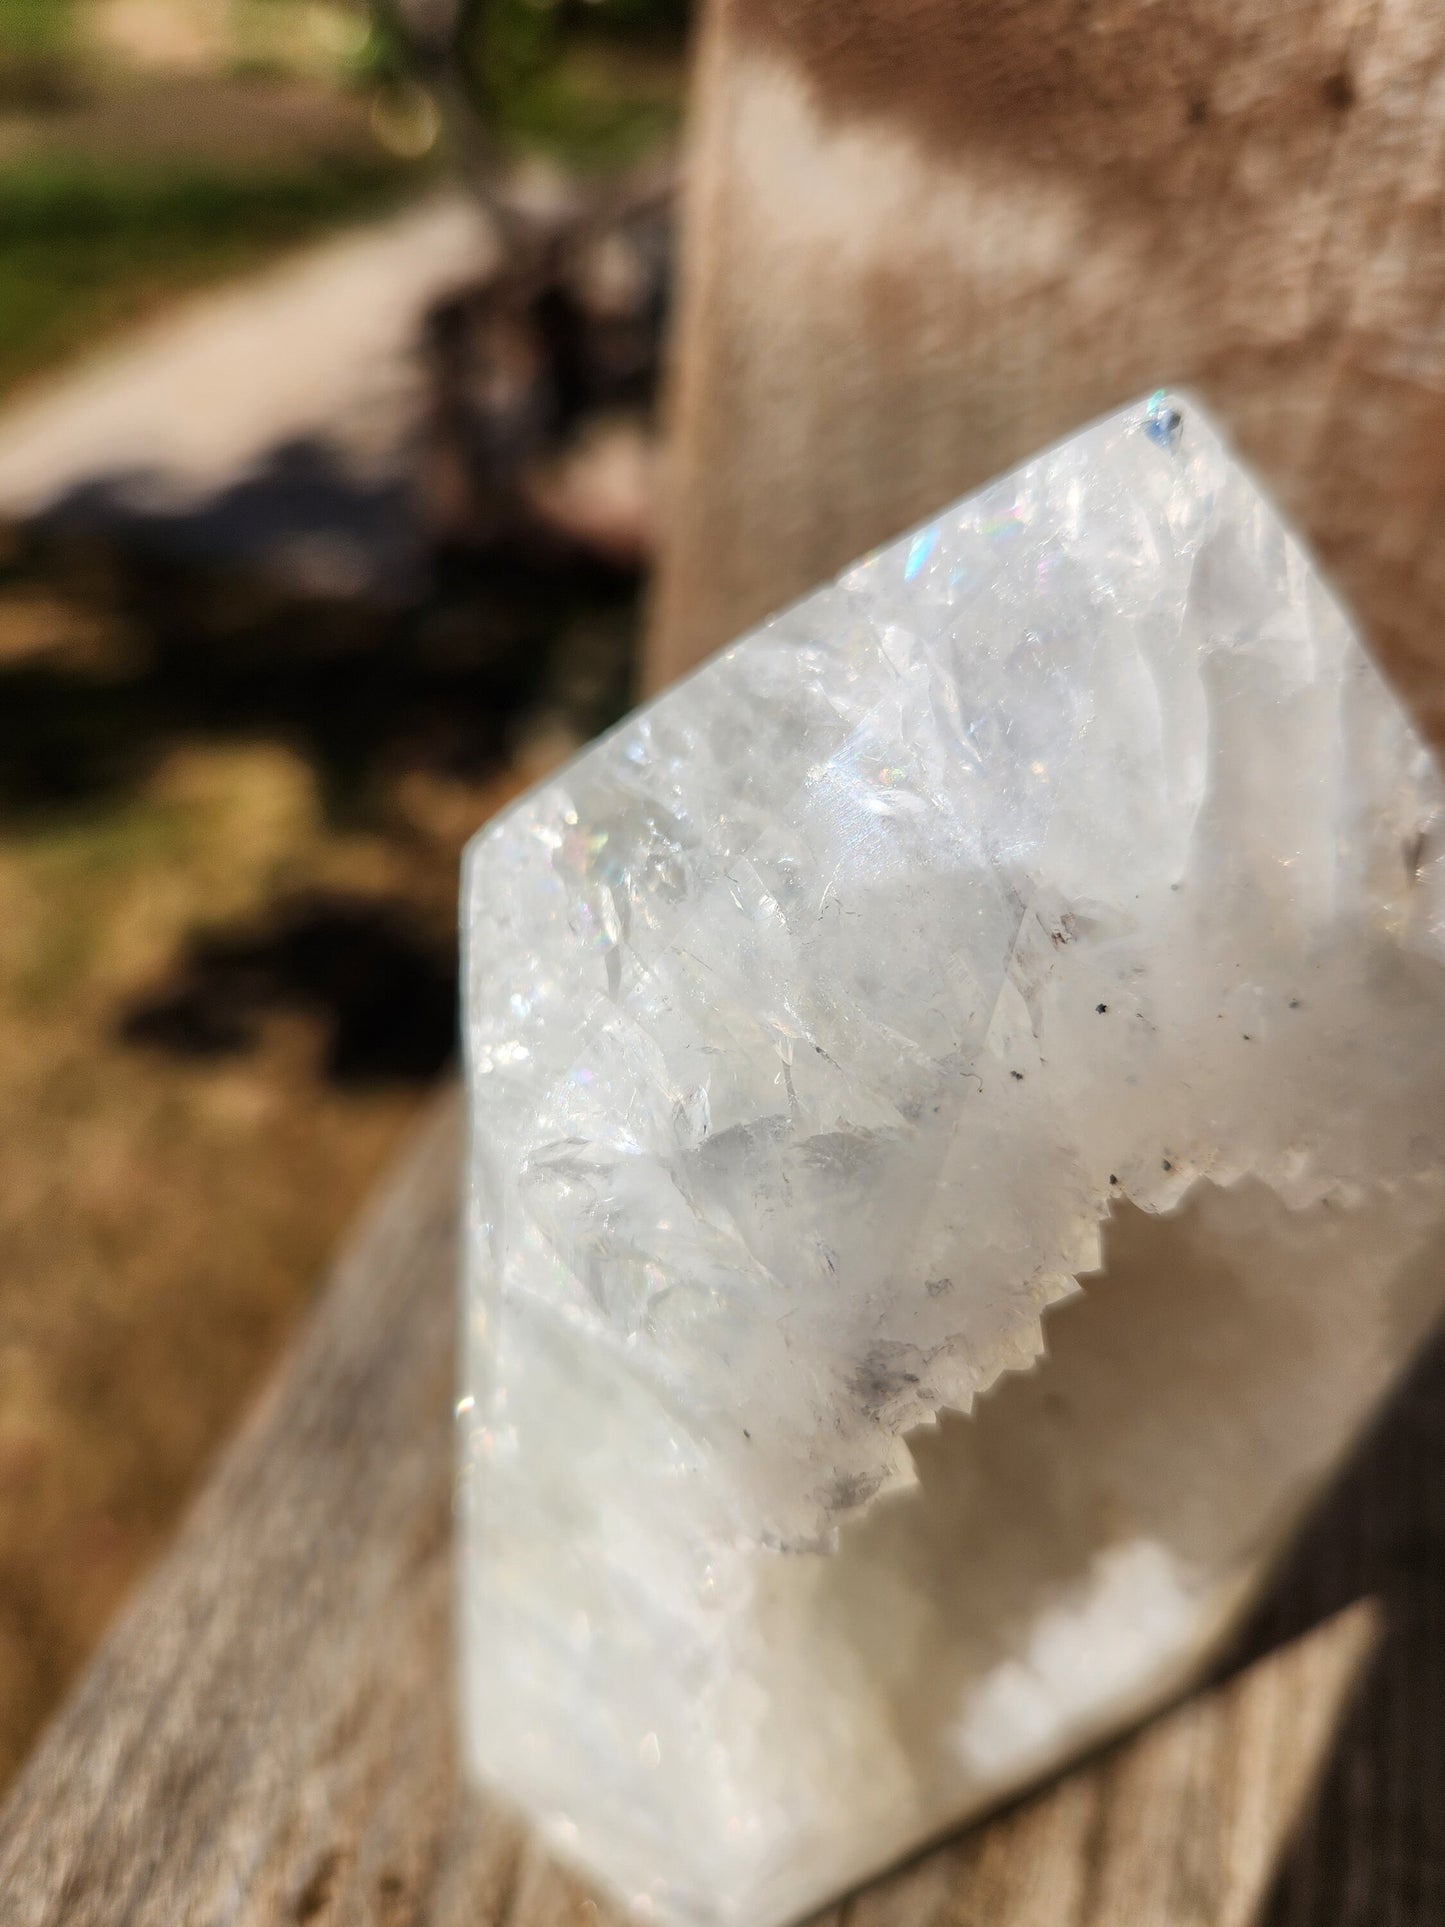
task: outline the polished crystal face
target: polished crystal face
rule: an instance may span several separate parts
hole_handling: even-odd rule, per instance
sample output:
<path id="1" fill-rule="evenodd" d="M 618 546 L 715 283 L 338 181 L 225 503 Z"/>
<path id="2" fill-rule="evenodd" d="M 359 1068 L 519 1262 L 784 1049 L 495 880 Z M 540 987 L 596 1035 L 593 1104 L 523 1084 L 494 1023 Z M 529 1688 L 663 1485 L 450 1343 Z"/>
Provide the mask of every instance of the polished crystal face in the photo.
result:
<path id="1" fill-rule="evenodd" d="M 644 1915 L 761 1927 L 793 1917 L 1147 1707 L 1186 1676 L 1250 1592 L 1261 1563 L 1433 1316 L 1445 1122 L 1445 916 L 1434 766 L 1308 559 L 1191 401 L 1156 397 L 1085 431 L 858 564 L 635 715 L 477 836 L 465 873 L 466 1039 L 471 1115 L 467 1378 L 462 1399 L 466 1723 L 471 1760 Z"/>

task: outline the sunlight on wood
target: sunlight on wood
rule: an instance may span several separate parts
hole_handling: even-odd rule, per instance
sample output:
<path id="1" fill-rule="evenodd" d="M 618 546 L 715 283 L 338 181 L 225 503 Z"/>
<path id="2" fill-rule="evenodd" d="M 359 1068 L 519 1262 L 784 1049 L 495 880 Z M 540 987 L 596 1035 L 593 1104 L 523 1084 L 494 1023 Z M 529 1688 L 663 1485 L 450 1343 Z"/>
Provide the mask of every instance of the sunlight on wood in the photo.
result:
<path id="1" fill-rule="evenodd" d="M 824 1927 L 1070 1927 L 1253 1927 L 1308 1799 L 1326 1768 L 1334 1736 L 1381 1637 L 1381 1614 L 1370 1600 L 1347 1609 L 1211 1690 L 1202 1692 L 1035 1798 L 951 1843 L 824 1917 Z"/>

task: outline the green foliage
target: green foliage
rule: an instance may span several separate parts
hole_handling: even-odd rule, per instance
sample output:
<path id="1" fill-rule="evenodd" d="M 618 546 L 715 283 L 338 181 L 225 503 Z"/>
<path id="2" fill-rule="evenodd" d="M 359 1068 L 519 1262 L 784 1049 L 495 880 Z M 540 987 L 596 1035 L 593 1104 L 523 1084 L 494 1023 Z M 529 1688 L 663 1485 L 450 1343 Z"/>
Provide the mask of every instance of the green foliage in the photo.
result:
<path id="1" fill-rule="evenodd" d="M 393 20 L 382 12 L 374 11 L 364 38 L 360 42 L 357 50 L 344 65 L 343 78 L 350 84 L 362 87 L 392 85 L 408 76 L 410 69 L 405 44 Z"/>
<path id="2" fill-rule="evenodd" d="M 0 108 L 45 108 L 65 102 L 75 89 L 72 56 L 77 0 L 0 0 Z"/>
<path id="3" fill-rule="evenodd" d="M 674 56 L 680 51 L 689 10 L 686 0 L 489 0 L 473 12 L 462 50 L 480 116 L 511 146 L 539 147 L 574 165 L 604 167 L 627 163 L 675 128 L 679 114 L 679 81 L 676 61 L 661 65 L 637 57 L 646 51 Z"/>
<path id="4" fill-rule="evenodd" d="M 168 294 L 256 264 L 278 249 L 326 230 L 339 221 L 394 202 L 415 175 L 390 163 L 332 163 L 259 174 L 35 157 L 0 170 L 0 386 L 5 386 L 82 345 L 100 330 L 142 313 Z"/>
<path id="5" fill-rule="evenodd" d="M 62 53 L 69 48 L 74 28 L 76 0 L 0 0 L 0 62 L 20 61 Z"/>

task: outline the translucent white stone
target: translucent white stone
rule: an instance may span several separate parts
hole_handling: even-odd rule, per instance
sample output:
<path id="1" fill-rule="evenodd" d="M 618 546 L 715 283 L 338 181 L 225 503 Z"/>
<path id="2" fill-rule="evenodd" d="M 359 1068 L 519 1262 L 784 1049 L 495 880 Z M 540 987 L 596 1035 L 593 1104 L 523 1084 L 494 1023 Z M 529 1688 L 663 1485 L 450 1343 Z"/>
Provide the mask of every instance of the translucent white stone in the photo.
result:
<path id="1" fill-rule="evenodd" d="M 1154 398 L 1078 435 L 861 563 L 640 712 L 476 838 L 465 884 L 471 1207 L 463 1441 L 465 1725 L 473 1770 L 549 1823 L 552 1837 L 649 1918 L 754 1927 L 790 1920 L 1159 1702 L 1196 1672 L 1251 1597 L 1270 1556 L 1435 1317 L 1445 1270 L 1445 862 L 1435 828 L 1442 792 L 1429 758 L 1312 566 L 1192 402 Z"/>

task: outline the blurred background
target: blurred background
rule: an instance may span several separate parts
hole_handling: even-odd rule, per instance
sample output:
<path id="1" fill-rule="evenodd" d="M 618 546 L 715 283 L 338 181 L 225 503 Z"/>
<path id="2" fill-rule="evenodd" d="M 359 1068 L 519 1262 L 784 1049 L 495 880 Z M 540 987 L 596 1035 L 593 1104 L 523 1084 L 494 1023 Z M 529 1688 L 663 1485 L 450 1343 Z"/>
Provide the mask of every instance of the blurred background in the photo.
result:
<path id="1" fill-rule="evenodd" d="M 656 504 L 653 393 L 669 284 L 671 188 L 687 23 L 687 0 L 495 0 L 483 19 L 441 0 L 0 0 L 0 1321 L 0 1782 L 7 1779 L 294 1324 L 339 1236 L 453 1053 L 456 859 L 480 820 L 626 707 Z"/>

